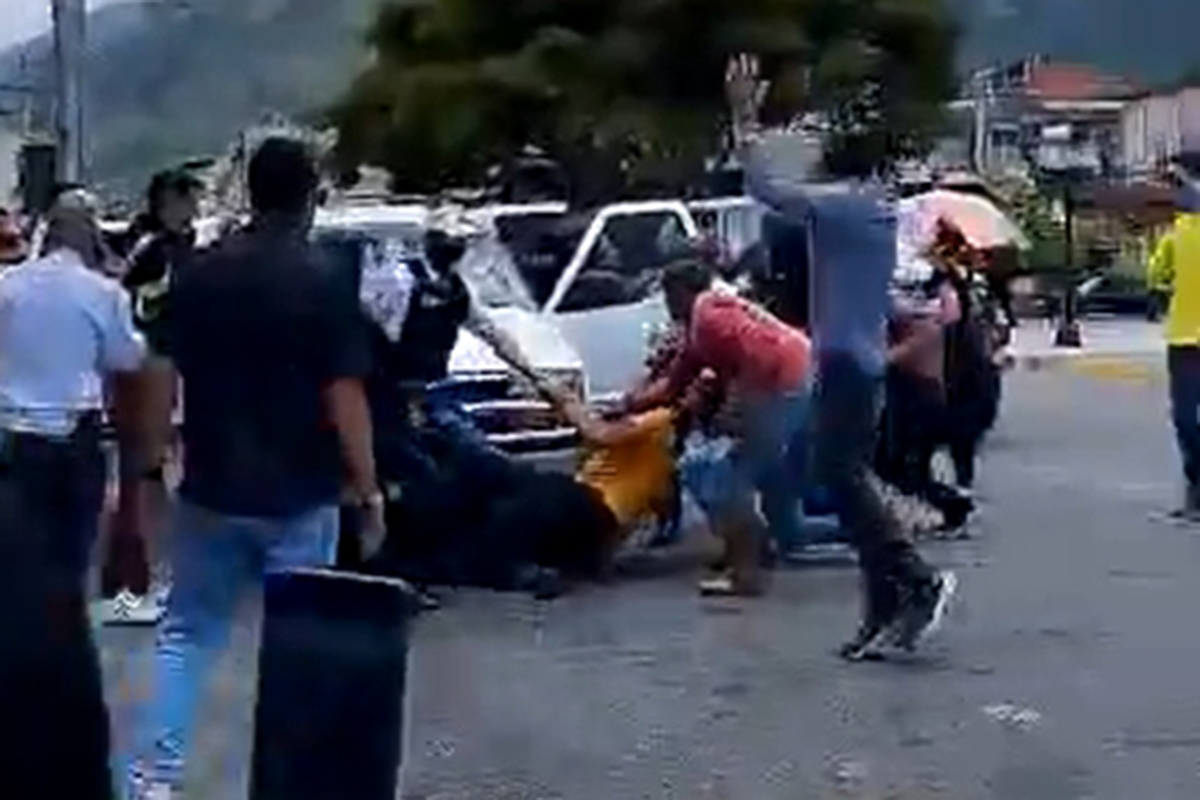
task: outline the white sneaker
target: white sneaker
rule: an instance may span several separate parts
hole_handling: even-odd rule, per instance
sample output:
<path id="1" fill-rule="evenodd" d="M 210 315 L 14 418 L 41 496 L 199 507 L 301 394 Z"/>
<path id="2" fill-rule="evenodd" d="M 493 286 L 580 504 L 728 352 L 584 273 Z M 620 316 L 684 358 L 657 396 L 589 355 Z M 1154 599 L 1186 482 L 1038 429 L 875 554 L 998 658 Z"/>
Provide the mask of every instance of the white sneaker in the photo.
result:
<path id="1" fill-rule="evenodd" d="M 163 607 L 153 594 L 143 596 L 134 594 L 127 590 L 123 590 L 107 603 L 107 608 L 101 617 L 102 624 L 113 626 L 152 626 L 157 624 L 163 615 Z"/>
<path id="2" fill-rule="evenodd" d="M 178 792 L 170 784 L 149 780 L 140 765 L 135 765 L 130 775 L 125 796 L 128 800 L 174 800 L 180 796 Z"/>
<path id="3" fill-rule="evenodd" d="M 169 598 L 171 590 L 171 583 L 166 580 L 152 582 L 149 595 L 160 608 L 165 611 Z"/>

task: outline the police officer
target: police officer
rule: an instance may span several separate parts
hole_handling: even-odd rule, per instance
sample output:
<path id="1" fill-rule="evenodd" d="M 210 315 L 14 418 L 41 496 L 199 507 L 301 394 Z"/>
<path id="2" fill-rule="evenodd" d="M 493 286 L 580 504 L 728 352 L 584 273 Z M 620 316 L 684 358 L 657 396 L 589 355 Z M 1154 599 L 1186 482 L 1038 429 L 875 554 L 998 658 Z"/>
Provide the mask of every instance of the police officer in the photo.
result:
<path id="1" fill-rule="evenodd" d="M 100 440 L 104 380 L 141 368 L 145 346 L 133 323 L 129 301 L 119 284 L 100 273 L 105 252 L 89 195 L 74 189 L 60 196 L 48 218 L 42 257 L 8 269 L 0 279 L 0 596 L 4 610 L 0 630 L 0 703 L 10 735 L 0 753 L 6 794 L 15 797 L 66 797 L 105 800 L 113 796 L 108 763 L 109 732 L 98 661 L 86 612 L 84 583 L 105 491 L 106 471 Z"/>
<path id="2" fill-rule="evenodd" d="M 498 458 L 495 454 L 484 455 L 488 443 L 454 399 L 438 392 L 437 384 L 447 379 L 452 352 L 463 327 L 474 334 L 515 370 L 537 383 L 540 379 L 516 342 L 494 324 L 473 299 L 469 286 L 458 270 L 472 232 L 452 209 L 434 213 L 421 257 L 411 258 L 375 244 L 366 244 L 360 279 L 360 297 L 371 333 L 373 370 L 366 383 L 376 438 L 376 463 L 389 479 L 399 474 L 411 479 L 430 478 L 438 468 L 418 442 L 417 430 L 431 426 L 453 445 L 457 456 Z M 346 566 L 357 566 L 356 537 L 342 536 L 339 562 Z"/>

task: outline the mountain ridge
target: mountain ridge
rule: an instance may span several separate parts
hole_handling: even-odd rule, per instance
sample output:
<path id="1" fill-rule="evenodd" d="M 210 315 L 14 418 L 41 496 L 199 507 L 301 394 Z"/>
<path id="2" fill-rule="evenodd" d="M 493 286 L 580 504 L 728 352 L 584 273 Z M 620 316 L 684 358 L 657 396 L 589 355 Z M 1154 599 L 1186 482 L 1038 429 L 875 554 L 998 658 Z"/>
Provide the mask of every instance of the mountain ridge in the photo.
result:
<path id="1" fill-rule="evenodd" d="M 115 188 L 136 185 L 154 167 L 194 154 L 221 151 L 241 129 L 271 111 L 295 116 L 324 108 L 344 88 L 368 54 L 362 39 L 378 0 L 175 0 L 172 4 L 138 3 L 107 5 L 89 14 L 89 49 L 86 56 L 88 129 L 93 146 L 93 174 Z M 1200 0 L 945 0 L 962 27 L 959 61 L 963 68 L 1040 53 L 1053 59 L 1089 63 L 1154 85 L 1176 79 L 1200 60 L 1192 56 L 1194 31 L 1200 30 Z M 0 83 L 28 83 L 47 91 L 52 80 L 51 40 L 46 35 L 0 53 Z M 36 110 L 43 124 L 49 116 L 49 103 L 42 102 Z"/>

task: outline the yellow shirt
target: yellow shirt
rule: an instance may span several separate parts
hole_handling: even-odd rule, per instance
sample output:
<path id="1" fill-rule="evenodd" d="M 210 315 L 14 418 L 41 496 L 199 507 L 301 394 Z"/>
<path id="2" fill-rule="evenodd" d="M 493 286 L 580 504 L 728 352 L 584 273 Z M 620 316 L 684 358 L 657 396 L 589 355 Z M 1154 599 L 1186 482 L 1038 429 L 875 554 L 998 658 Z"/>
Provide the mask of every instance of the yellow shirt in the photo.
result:
<path id="1" fill-rule="evenodd" d="M 637 416 L 631 420 L 632 428 L 621 440 L 605 447 L 596 447 L 586 457 L 577 476 L 579 482 L 598 491 L 623 528 L 661 510 L 670 498 L 674 465 L 672 448 L 674 413 L 669 409 L 658 409 Z"/>
<path id="2" fill-rule="evenodd" d="M 1200 213 L 1179 213 L 1171 229 L 1160 240 L 1150 260 L 1147 277 L 1150 290 L 1170 293 L 1171 297 L 1166 326 L 1167 342 L 1172 345 L 1200 345 Z"/>

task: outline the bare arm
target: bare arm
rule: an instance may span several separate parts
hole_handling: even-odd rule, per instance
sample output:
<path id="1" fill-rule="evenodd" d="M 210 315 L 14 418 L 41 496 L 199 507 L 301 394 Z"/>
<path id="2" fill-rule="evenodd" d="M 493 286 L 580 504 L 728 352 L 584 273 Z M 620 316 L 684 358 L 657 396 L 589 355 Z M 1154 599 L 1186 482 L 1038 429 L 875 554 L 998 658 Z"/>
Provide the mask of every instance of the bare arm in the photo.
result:
<path id="1" fill-rule="evenodd" d="M 730 108 L 735 148 L 742 163 L 747 194 L 779 213 L 795 219 L 803 219 L 810 211 L 810 201 L 806 182 L 810 177 L 821 151 L 802 136 L 778 132 L 767 134 L 762 131 L 760 122 L 761 110 L 771 84 L 761 77 L 758 57 L 743 55 L 731 59 L 726 72 L 726 93 Z"/>
<path id="2" fill-rule="evenodd" d="M 338 434 L 345 466 L 349 475 L 350 489 L 356 500 L 365 500 L 378 494 L 373 446 L 373 432 L 370 413 L 362 381 L 357 378 L 341 378 L 331 383 L 325 390 L 325 400 L 330 420 Z"/>
<path id="3" fill-rule="evenodd" d="M 939 337 L 943 336 L 943 329 L 934 319 L 922 318 L 911 323 L 909 332 L 901 341 L 889 348 L 888 355 L 888 362 L 894 364 L 903 363 L 910 359 L 923 350 L 936 345 Z"/>
<path id="4" fill-rule="evenodd" d="M 636 426 L 629 420 L 606 421 L 599 418 L 588 411 L 579 398 L 569 392 L 553 386 L 544 386 L 541 391 L 548 401 L 566 418 L 569 423 L 578 429 L 582 438 L 587 442 L 595 445 L 608 446 L 619 443 L 636 430 Z"/>

